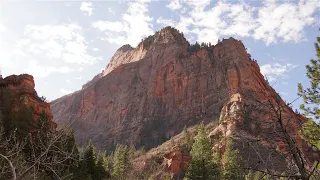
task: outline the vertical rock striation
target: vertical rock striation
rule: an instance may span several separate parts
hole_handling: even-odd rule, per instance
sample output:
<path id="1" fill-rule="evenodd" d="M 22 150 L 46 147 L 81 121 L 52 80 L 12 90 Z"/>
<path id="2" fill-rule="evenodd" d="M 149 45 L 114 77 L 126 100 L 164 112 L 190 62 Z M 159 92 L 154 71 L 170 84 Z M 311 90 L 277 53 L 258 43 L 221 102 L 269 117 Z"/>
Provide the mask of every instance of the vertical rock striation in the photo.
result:
<path id="1" fill-rule="evenodd" d="M 262 97 L 261 90 L 273 91 L 265 81 L 260 72 L 258 63 L 250 59 L 242 42 L 233 38 L 226 39 L 214 46 L 204 47 L 195 52 L 189 52 L 190 46 L 183 35 L 173 28 L 167 27 L 142 41 L 136 48 L 126 45 L 119 48 L 103 72 L 99 74 L 79 91 L 51 102 L 51 109 L 54 116 L 54 120 L 59 125 L 70 124 L 75 131 L 75 137 L 78 145 L 86 145 L 91 138 L 93 143 L 101 148 L 112 149 L 116 143 L 133 144 L 138 148 L 143 146 L 148 149 L 156 146 L 167 140 L 181 131 L 185 125 L 190 126 L 202 122 L 206 123 L 219 120 L 221 110 L 226 112 L 230 110 L 237 111 L 238 105 L 225 106 L 231 98 L 241 98 L 249 103 L 252 96 Z"/>

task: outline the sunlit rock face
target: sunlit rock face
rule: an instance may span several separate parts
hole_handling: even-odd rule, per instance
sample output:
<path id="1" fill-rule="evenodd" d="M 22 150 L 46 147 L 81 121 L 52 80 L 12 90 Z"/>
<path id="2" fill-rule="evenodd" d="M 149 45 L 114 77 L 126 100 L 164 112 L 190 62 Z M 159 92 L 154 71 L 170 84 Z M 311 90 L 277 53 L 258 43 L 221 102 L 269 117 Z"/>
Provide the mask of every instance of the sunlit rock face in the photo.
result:
<path id="1" fill-rule="evenodd" d="M 174 174 L 184 171 L 188 168 L 189 163 L 191 159 L 190 155 L 182 150 L 178 150 L 171 152 L 164 155 L 165 163 L 166 170 Z"/>
<path id="2" fill-rule="evenodd" d="M 37 94 L 35 90 L 35 85 L 33 76 L 26 74 L 21 75 L 12 75 L 4 78 L 0 78 L 0 88 L 2 96 L 11 96 L 13 101 L 12 110 L 18 111 L 21 107 L 25 105 L 27 107 L 31 109 L 32 115 L 35 125 L 39 119 L 41 115 L 45 114 L 50 125 L 54 128 L 58 125 L 52 121 L 53 117 L 50 108 L 50 104 L 40 99 Z M 4 99 L 8 97 L 0 97 L 2 103 Z"/>
<path id="3" fill-rule="evenodd" d="M 303 123 L 307 122 L 306 118 L 299 114 L 294 113 L 290 107 L 283 101 L 271 87 L 267 86 L 261 86 L 262 89 L 255 91 L 245 96 L 238 93 L 231 95 L 229 100 L 222 108 L 219 120 L 219 125 L 208 134 L 213 143 L 213 151 L 218 150 L 223 157 L 226 150 L 226 141 L 231 138 L 234 140 L 234 148 L 239 150 L 243 161 L 243 166 L 247 168 L 268 169 L 277 172 L 290 171 L 290 168 L 294 168 L 292 155 L 290 151 L 289 145 L 284 137 L 283 133 L 285 129 L 287 135 L 296 142 L 296 146 L 305 154 L 304 158 L 305 162 L 312 165 L 314 161 L 320 158 L 320 152 L 314 150 L 303 140 L 299 134 Z M 283 125 L 284 129 L 280 129 L 280 120 Z M 287 153 L 287 157 L 282 155 Z"/>
<path id="4" fill-rule="evenodd" d="M 206 123 L 223 119 L 227 125 L 220 128 L 225 128 L 224 133 L 232 133 L 233 120 L 228 122 L 228 116 L 241 120 L 244 102 L 250 103 L 250 96 L 262 97 L 262 90 L 270 91 L 271 89 L 262 76 L 257 62 L 250 59 L 242 42 L 233 38 L 226 39 L 214 46 L 205 47 L 196 52 L 188 51 L 189 44 L 180 32 L 174 29 L 167 27 L 144 40 L 135 48 L 125 45 L 118 49 L 103 72 L 97 75 L 94 79 L 83 86 L 82 90 L 63 97 L 51 102 L 51 108 L 55 121 L 59 125 L 70 124 L 74 130 L 77 143 L 82 146 L 87 144 L 90 139 L 100 148 L 113 149 L 116 143 L 127 144 L 133 144 L 138 148 L 143 146 L 148 149 L 156 146 L 173 136 L 181 132 L 184 126 L 190 126 L 202 122 Z"/>

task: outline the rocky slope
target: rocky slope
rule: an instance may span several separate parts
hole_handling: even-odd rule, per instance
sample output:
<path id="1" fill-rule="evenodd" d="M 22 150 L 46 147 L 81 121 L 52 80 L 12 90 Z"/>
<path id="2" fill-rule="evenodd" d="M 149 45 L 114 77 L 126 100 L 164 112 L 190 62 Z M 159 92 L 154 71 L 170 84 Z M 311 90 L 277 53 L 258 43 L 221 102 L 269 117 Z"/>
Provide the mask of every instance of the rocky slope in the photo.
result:
<path id="1" fill-rule="evenodd" d="M 56 128 L 57 124 L 53 121 L 53 117 L 50 108 L 50 104 L 44 101 L 45 99 L 40 98 L 35 90 L 35 85 L 33 77 L 30 75 L 25 74 L 21 75 L 12 75 L 4 78 L 0 77 L 0 94 L 1 106 L 5 102 L 4 98 L 8 98 L 9 95 L 13 101 L 13 107 L 10 107 L 17 112 L 24 104 L 27 107 L 32 109 L 31 113 L 35 123 L 39 120 L 40 116 L 44 114 L 47 116 L 47 119 L 52 128 Z"/>
<path id="2" fill-rule="evenodd" d="M 205 47 L 195 52 L 188 51 L 189 44 L 180 32 L 174 29 L 167 27 L 144 40 L 135 49 L 126 44 L 117 51 L 104 71 L 87 84 L 79 91 L 51 102 L 51 109 L 54 116 L 54 120 L 59 125 L 70 124 L 75 131 L 76 140 L 79 145 L 86 145 L 91 138 L 93 143 L 101 148 L 112 149 L 116 143 L 133 144 L 138 148 L 143 146 L 148 149 L 159 145 L 171 137 L 181 132 L 184 125 L 191 126 L 202 122 L 207 123 L 219 120 L 221 109 L 225 110 L 226 106 L 233 94 L 240 94 L 242 99 L 247 99 L 252 102 L 254 98 L 261 98 L 265 91 L 273 91 L 265 81 L 261 74 L 257 62 L 250 59 L 242 42 L 232 38 L 226 39 L 214 46 Z M 298 124 L 294 124 L 294 132 L 299 128 Z"/>
<path id="3" fill-rule="evenodd" d="M 232 95 L 227 103 L 223 107 L 220 116 L 219 121 L 209 123 L 206 128 L 212 143 L 212 147 L 213 151 L 219 150 L 222 158 L 224 154 L 226 142 L 228 138 L 234 139 L 234 148 L 239 150 L 242 160 L 242 168 L 256 170 L 268 170 L 270 174 L 292 173 L 297 171 L 297 167 L 293 162 L 293 158 L 288 145 L 282 135 L 277 122 L 278 116 L 265 106 L 260 106 L 257 108 L 265 110 L 261 111 L 254 107 L 248 109 L 248 105 L 253 104 L 256 100 L 251 97 L 244 99 L 240 92 Z M 140 172 L 146 172 L 151 174 L 157 179 L 165 179 L 165 177 L 170 176 L 174 179 L 183 179 L 187 168 L 191 158 L 189 153 L 186 148 L 187 138 L 185 133 L 181 132 L 159 146 L 151 149 L 144 154 L 138 156 L 133 159 L 134 170 Z M 305 166 L 311 170 L 311 166 L 316 160 L 320 159 L 320 152 L 312 149 L 297 133 L 301 126 L 306 120 L 306 118 L 293 112 L 281 99 L 279 104 L 283 105 L 282 120 L 288 133 L 292 139 L 294 139 L 304 158 Z M 189 136 L 193 137 L 197 135 L 195 126 L 188 127 Z M 270 89 L 266 94 L 275 92 Z M 264 95 L 260 98 L 266 97 L 270 100 L 269 96 Z M 260 103 L 264 99 L 258 99 Z M 272 102 L 272 105 L 276 106 L 276 103 Z M 264 115 L 270 115 L 268 118 Z"/>

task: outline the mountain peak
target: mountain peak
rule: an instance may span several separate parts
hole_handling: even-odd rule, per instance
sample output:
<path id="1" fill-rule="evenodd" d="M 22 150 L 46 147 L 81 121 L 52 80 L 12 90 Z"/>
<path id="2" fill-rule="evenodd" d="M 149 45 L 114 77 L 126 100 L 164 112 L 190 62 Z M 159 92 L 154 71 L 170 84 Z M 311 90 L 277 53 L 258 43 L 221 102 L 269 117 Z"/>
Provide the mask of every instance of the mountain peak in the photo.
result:
<path id="1" fill-rule="evenodd" d="M 134 49 L 131 45 L 127 44 L 126 44 L 122 46 L 116 51 L 119 51 L 124 52 L 129 51 L 133 49 Z"/>
<path id="2" fill-rule="evenodd" d="M 229 94 L 241 93 L 246 95 L 266 84 L 254 61 L 250 60 L 243 44 L 239 41 L 232 38 L 226 39 L 214 46 L 210 46 L 206 44 L 199 44 L 191 46 L 179 31 L 171 27 L 167 27 L 146 38 L 135 49 L 128 45 L 122 46 L 114 55 L 103 73 L 97 76 L 80 91 L 52 104 L 52 110 L 55 115 L 55 120 L 59 123 L 64 124 L 66 119 L 71 120 L 81 116 L 81 123 L 87 124 L 75 127 L 75 134 L 79 144 L 86 144 L 87 139 L 94 139 L 101 146 L 108 146 L 112 144 L 110 137 L 112 137 L 118 142 L 126 144 L 134 144 L 138 147 L 144 146 L 150 148 L 161 143 L 181 130 L 184 125 L 194 125 L 201 121 L 206 123 L 218 118 L 222 108 L 229 98 Z M 107 134 L 89 133 L 92 129 L 99 129 L 99 132 L 108 132 Z M 106 139 L 103 145 L 99 137 Z M 256 88 L 252 84 L 262 84 Z M 171 131 L 164 131 L 167 127 Z M 73 103 L 78 104 L 73 107 Z"/>
<path id="3" fill-rule="evenodd" d="M 151 35 L 145 38 L 139 43 L 138 47 L 142 47 L 141 46 L 145 49 L 148 49 L 153 43 L 160 44 L 167 43 L 165 44 L 172 43 L 176 43 L 183 46 L 187 46 L 189 43 L 185 38 L 182 32 L 170 26 L 166 26 L 168 27 L 163 28 L 159 31 L 157 31 L 153 34 L 155 35 Z"/>
<path id="4" fill-rule="evenodd" d="M 128 44 L 124 45 L 118 49 L 101 75 L 98 75 L 94 82 L 100 78 L 106 75 L 122 64 L 125 64 L 141 60 L 147 56 L 152 56 L 155 50 L 158 51 L 162 51 L 166 48 L 175 49 L 179 48 L 182 49 L 187 49 L 189 43 L 181 32 L 173 27 L 168 26 L 164 28 L 145 38 L 139 43 L 137 47 L 134 48 Z M 88 84 L 92 84 L 91 82 Z"/>

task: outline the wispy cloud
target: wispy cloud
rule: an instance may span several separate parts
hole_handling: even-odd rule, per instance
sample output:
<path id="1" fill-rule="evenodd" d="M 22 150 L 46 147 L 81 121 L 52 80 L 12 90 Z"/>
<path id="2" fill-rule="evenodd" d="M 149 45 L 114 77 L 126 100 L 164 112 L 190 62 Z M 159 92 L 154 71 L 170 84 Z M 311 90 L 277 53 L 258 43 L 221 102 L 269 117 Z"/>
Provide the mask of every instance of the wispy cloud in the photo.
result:
<path id="1" fill-rule="evenodd" d="M 82 80 L 84 78 L 81 76 L 73 78 L 77 80 Z"/>
<path id="2" fill-rule="evenodd" d="M 158 24 L 163 24 L 169 26 L 174 26 L 175 22 L 171 19 L 164 19 L 164 18 L 160 16 L 156 21 Z"/>
<path id="3" fill-rule="evenodd" d="M 280 4 L 274 1 L 266 1 L 261 9 L 258 10 L 257 29 L 255 29 L 253 37 L 256 39 L 264 40 L 267 44 L 274 43 L 279 39 L 284 42 L 292 41 L 297 42 L 303 39 L 304 35 L 304 27 L 311 25 L 315 22 L 315 18 L 312 16 L 316 10 L 320 7 L 319 2 L 312 0 L 306 1 L 300 1 L 296 4 L 292 3 L 282 3 Z"/>
<path id="4" fill-rule="evenodd" d="M 64 25 L 41 25 L 43 26 L 35 25 L 27 25 L 24 33 L 25 37 L 19 40 L 19 48 L 23 50 L 26 54 L 36 55 L 40 57 L 44 57 L 52 59 L 60 60 L 60 59 L 67 63 L 88 64 L 93 64 L 102 59 L 100 57 L 96 57 L 91 55 L 88 51 L 88 46 L 87 42 L 83 36 L 82 27 L 76 24 L 66 24 Z"/>
<path id="5" fill-rule="evenodd" d="M 116 14 L 114 13 L 116 13 L 114 9 L 110 8 L 108 8 L 108 12 L 109 12 L 114 15 Z"/>
<path id="6" fill-rule="evenodd" d="M 289 63 L 285 64 L 274 63 L 272 64 L 267 64 L 263 65 L 260 67 L 261 71 L 262 74 L 267 78 L 269 82 L 275 81 L 276 79 L 280 78 L 282 79 L 287 77 L 287 73 L 297 67 L 297 65 L 294 65 Z"/>
<path id="7" fill-rule="evenodd" d="M 286 2 L 282 1 L 278 2 L 271 0 L 264 1 L 260 7 L 250 5 L 243 1 L 236 3 L 227 3 L 227 1 L 218 1 L 213 7 L 209 7 L 211 2 L 209 0 L 195 1 L 179 0 L 181 1 L 171 1 L 167 6 L 169 9 L 174 10 L 181 9 L 187 7 L 192 9 L 185 15 L 180 15 L 180 19 L 176 22 L 164 19 L 161 16 L 157 21 L 157 23 L 166 25 L 175 24 L 177 28 L 189 35 L 196 35 L 198 41 L 209 42 L 216 43 L 219 38 L 223 36 L 229 36 L 250 37 L 255 39 L 264 41 L 267 45 L 280 42 L 298 42 L 304 39 L 304 27 L 311 26 L 316 23 L 315 13 L 320 7 L 320 3 L 313 0 L 301 0 L 298 2 Z"/>
<path id="8" fill-rule="evenodd" d="M 63 95 L 69 94 L 73 92 L 72 90 L 64 89 L 66 88 L 61 88 L 60 91 Z"/>
<path id="9" fill-rule="evenodd" d="M 93 53 L 92 47 L 86 39 L 82 27 L 74 23 L 64 24 L 54 25 L 50 24 L 42 25 L 26 25 L 22 31 L 23 33 L 12 37 L 12 31 L 0 32 L 0 52 L 1 56 L 0 61 L 0 65 L 3 69 L 4 73 L 7 74 L 10 70 L 10 74 L 28 73 L 37 78 L 44 78 L 56 73 L 61 74 L 65 74 L 83 71 L 83 66 L 94 64 L 101 60 L 102 57 L 90 55 Z"/>
<path id="10" fill-rule="evenodd" d="M 99 31 L 104 33 L 104 37 L 102 39 L 109 42 L 121 45 L 126 44 L 131 44 L 132 46 L 136 46 L 140 40 L 144 37 L 153 33 L 152 26 L 152 22 L 151 24 L 152 18 L 148 14 L 148 1 L 136 1 L 132 2 L 129 2 L 127 11 L 122 16 L 121 21 L 104 21 L 100 20 L 92 23 L 92 26 Z"/>
<path id="11" fill-rule="evenodd" d="M 82 2 L 80 6 L 80 10 L 84 12 L 84 14 L 88 16 L 92 16 L 93 14 L 93 9 L 92 2 Z"/>
<path id="12" fill-rule="evenodd" d="M 0 33 L 6 31 L 6 27 L 2 24 L 0 22 Z"/>
<path id="13" fill-rule="evenodd" d="M 98 48 L 93 48 L 92 50 L 96 52 L 101 50 Z"/>
<path id="14" fill-rule="evenodd" d="M 53 73 L 60 73 L 64 74 L 76 71 L 76 70 L 70 68 L 66 66 L 60 67 L 46 67 L 38 65 L 36 61 L 30 61 L 28 66 L 26 70 L 25 70 L 28 74 L 32 74 L 34 77 L 39 78 L 43 78 L 48 76 Z"/>
<path id="15" fill-rule="evenodd" d="M 182 1 L 180 0 L 173 0 L 166 6 L 170 9 L 173 10 L 177 10 L 181 8 L 182 8 L 182 3 L 181 5 Z"/>

